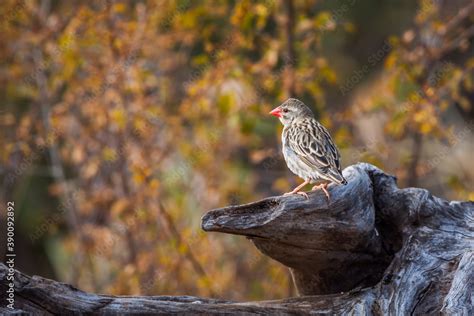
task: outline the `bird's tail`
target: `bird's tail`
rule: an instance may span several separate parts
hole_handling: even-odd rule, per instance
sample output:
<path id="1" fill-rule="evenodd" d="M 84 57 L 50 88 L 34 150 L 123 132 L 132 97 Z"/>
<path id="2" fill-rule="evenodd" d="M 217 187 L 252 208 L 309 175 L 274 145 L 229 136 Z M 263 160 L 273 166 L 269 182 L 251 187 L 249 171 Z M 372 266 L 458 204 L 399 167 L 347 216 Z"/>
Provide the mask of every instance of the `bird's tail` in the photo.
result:
<path id="1" fill-rule="evenodd" d="M 330 170 L 326 175 L 330 180 L 338 184 L 346 185 L 347 184 L 347 180 L 345 179 L 341 173 L 336 171 Z"/>

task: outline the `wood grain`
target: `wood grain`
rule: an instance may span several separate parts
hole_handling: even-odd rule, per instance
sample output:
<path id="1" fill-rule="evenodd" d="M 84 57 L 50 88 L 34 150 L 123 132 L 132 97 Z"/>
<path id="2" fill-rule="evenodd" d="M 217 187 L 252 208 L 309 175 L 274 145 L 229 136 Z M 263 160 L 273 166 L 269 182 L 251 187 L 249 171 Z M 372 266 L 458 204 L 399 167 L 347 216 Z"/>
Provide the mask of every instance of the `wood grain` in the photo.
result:
<path id="1" fill-rule="evenodd" d="M 299 314 L 383 315 L 424 315 L 429 314 L 472 315 L 472 295 L 474 288 L 474 202 L 449 202 L 431 195 L 427 190 L 416 188 L 398 189 L 394 177 L 369 164 L 358 164 L 344 169 L 344 175 L 349 182 L 347 186 L 330 186 L 332 201 L 328 204 L 322 192 L 310 193 L 308 201 L 300 196 L 286 196 L 272 197 L 249 204 L 226 207 L 210 211 L 203 216 L 202 227 L 205 231 L 226 233 L 247 236 L 262 253 L 282 263 L 291 269 L 296 286 L 301 296 L 282 300 L 253 302 L 235 302 L 186 296 L 160 296 L 138 297 L 100 295 L 83 292 L 69 285 L 35 276 L 31 277 L 17 271 L 15 281 L 17 312 L 40 314 L 158 314 L 236 314 L 282 315 Z M 5 302 L 7 267 L 0 263 L 0 299 Z M 5 308 L 0 308 L 0 312 L 12 312 Z"/>

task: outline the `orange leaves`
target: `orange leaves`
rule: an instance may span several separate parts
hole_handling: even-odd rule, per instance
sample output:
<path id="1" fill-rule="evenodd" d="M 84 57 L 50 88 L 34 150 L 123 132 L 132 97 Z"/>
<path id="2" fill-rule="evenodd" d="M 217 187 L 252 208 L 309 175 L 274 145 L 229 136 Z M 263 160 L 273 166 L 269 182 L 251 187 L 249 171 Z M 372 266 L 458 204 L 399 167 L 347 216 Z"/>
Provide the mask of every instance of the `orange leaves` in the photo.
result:
<path id="1" fill-rule="evenodd" d="M 82 169 L 82 174 L 85 179 L 90 179 L 96 176 L 97 173 L 99 169 L 100 161 L 97 159 L 90 159 Z"/>
<path id="2" fill-rule="evenodd" d="M 71 160 L 74 164 L 78 164 L 83 162 L 86 156 L 84 150 L 84 149 L 81 145 L 75 144 L 77 145 L 73 146 L 72 151 L 70 151 L 70 155 Z"/>
<path id="3" fill-rule="evenodd" d="M 112 203 L 110 210 L 112 216 L 114 217 L 121 218 L 124 211 L 125 211 L 130 208 L 130 203 L 128 199 L 124 198 L 119 198 Z"/>
<path id="4" fill-rule="evenodd" d="M 125 13 L 127 10 L 127 5 L 124 3 L 114 3 L 112 6 L 112 11 L 115 13 Z"/>
<path id="5" fill-rule="evenodd" d="M 148 179 L 152 176 L 152 172 L 153 172 L 152 168 L 146 166 L 146 162 L 142 161 L 141 161 L 137 159 L 137 160 L 131 162 L 131 172 L 133 183 L 138 186 L 139 186 L 146 183 L 147 185 L 151 184 L 146 180 Z M 154 185 L 157 185 L 156 181 Z"/>

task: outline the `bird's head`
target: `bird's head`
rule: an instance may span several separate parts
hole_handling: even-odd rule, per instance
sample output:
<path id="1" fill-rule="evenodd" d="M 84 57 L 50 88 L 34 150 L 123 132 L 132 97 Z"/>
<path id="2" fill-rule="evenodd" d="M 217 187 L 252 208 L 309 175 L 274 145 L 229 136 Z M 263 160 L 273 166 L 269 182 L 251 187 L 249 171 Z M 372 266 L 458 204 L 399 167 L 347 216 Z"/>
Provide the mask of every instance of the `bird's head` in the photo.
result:
<path id="1" fill-rule="evenodd" d="M 276 108 L 272 110 L 269 114 L 273 115 L 279 118 L 283 125 L 287 125 L 293 122 L 296 118 L 313 117 L 313 113 L 304 103 L 297 99 L 293 98 L 290 98 Z"/>

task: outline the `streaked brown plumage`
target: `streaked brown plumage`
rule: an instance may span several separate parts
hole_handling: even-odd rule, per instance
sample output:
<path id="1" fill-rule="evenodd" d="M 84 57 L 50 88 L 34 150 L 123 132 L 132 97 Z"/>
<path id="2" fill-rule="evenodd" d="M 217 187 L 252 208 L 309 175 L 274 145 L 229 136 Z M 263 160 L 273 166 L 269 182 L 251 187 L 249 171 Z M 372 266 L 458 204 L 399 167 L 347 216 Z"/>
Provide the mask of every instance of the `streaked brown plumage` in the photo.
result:
<path id="1" fill-rule="evenodd" d="M 284 126 L 282 137 L 282 143 L 284 158 L 290 170 L 305 181 L 288 194 L 300 194 L 307 197 L 306 192 L 300 192 L 301 188 L 308 183 L 319 183 L 311 190 L 322 189 L 329 200 L 329 193 L 326 189 L 329 183 L 344 184 L 348 184 L 341 172 L 340 159 L 340 155 L 338 150 L 325 127 L 320 124 L 315 118 L 311 110 L 302 102 L 294 98 L 290 98 L 278 107 L 271 111 L 270 114 L 277 116 Z"/>

